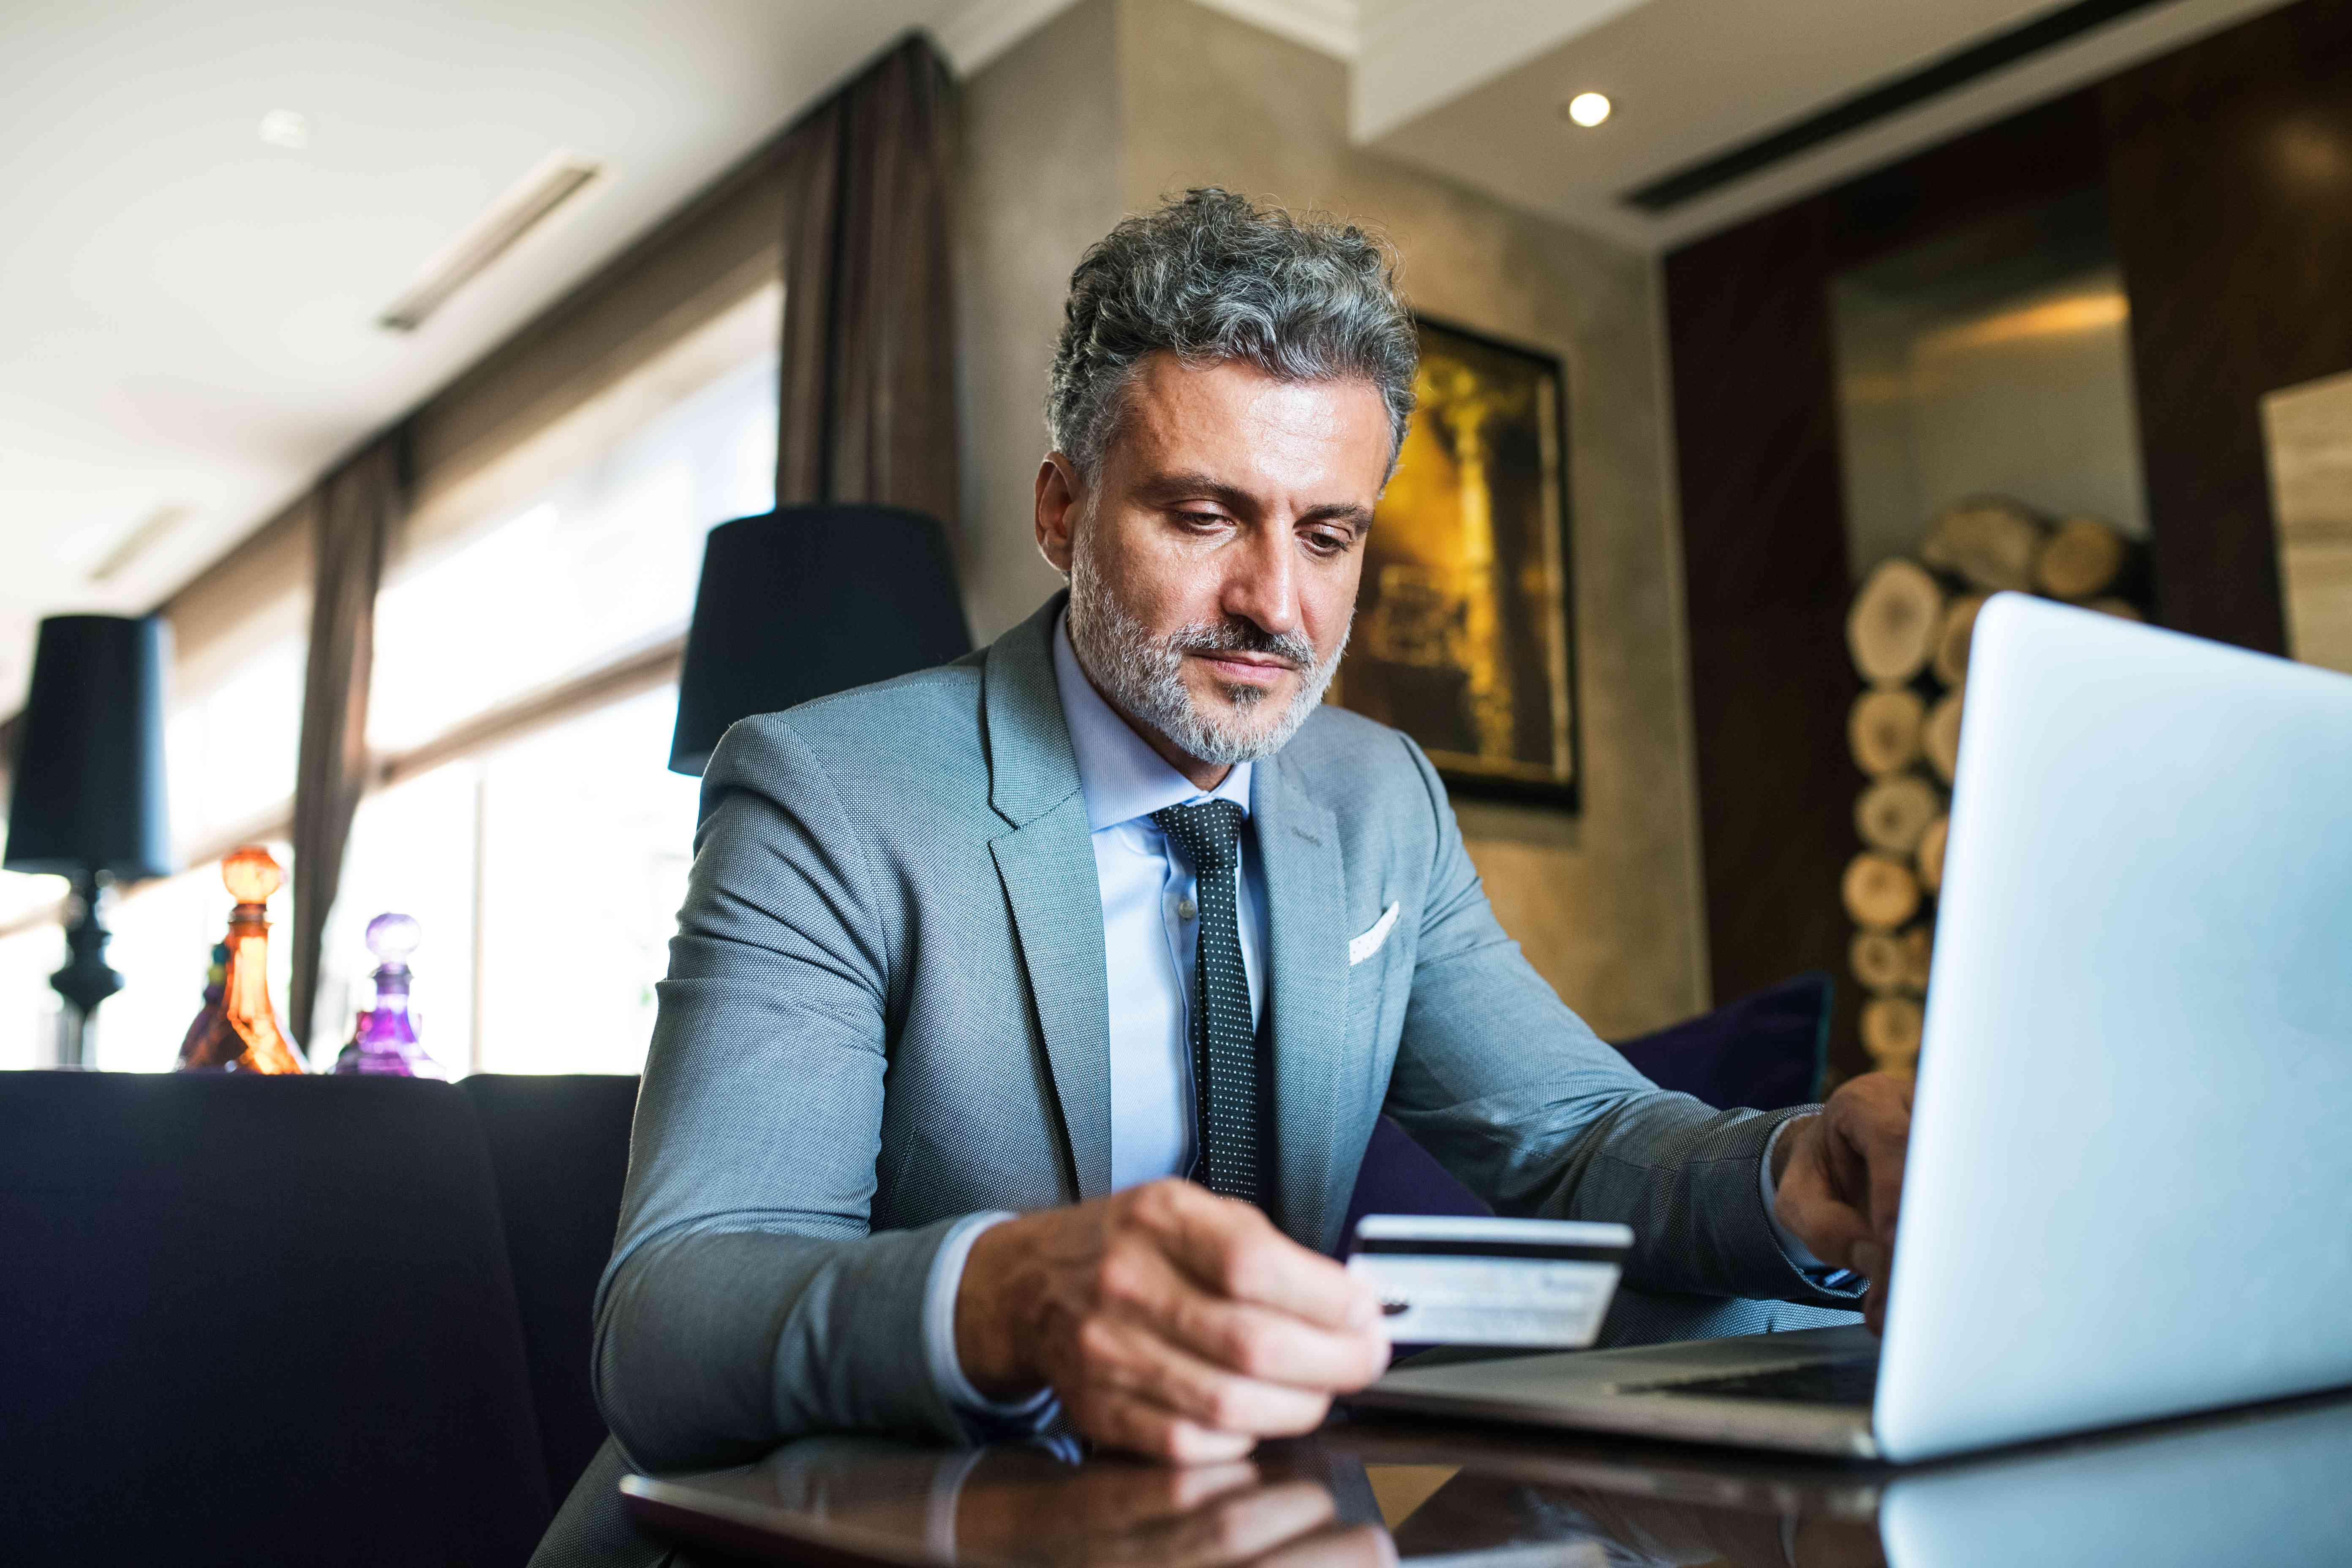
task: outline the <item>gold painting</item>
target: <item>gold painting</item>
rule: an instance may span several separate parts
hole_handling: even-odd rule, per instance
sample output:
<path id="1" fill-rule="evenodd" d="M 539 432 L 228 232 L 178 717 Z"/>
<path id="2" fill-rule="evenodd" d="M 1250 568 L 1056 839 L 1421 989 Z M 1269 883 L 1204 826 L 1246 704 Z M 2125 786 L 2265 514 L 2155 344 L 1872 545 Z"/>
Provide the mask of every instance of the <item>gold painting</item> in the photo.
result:
<path id="1" fill-rule="evenodd" d="M 1369 534 L 1352 641 L 1329 700 L 1412 734 L 1454 788 L 1536 798 L 1574 809 L 1578 784 L 1564 479 L 1562 376 L 1557 361 L 1423 320 L 1416 405 L 1398 466 Z"/>

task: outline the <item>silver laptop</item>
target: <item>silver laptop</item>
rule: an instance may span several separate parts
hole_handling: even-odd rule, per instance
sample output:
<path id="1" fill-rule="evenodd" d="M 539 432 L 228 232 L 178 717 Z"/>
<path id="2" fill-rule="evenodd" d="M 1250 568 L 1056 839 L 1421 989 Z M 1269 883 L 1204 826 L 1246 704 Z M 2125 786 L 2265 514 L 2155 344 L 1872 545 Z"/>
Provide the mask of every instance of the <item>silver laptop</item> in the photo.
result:
<path id="1" fill-rule="evenodd" d="M 2013 594 L 1989 602 L 1976 630 L 1885 1342 L 1859 1327 L 1394 1370 L 1357 1404 L 1903 1461 L 2352 1384 L 2352 679 Z"/>

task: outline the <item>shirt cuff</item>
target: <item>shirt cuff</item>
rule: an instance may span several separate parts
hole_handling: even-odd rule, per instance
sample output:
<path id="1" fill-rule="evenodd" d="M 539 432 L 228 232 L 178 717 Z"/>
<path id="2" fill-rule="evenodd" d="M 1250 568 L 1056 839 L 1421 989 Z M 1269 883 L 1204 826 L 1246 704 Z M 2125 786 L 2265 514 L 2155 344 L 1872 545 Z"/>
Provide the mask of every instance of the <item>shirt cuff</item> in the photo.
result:
<path id="1" fill-rule="evenodd" d="M 1801 1117 L 1793 1117 L 1784 1121 L 1774 1129 L 1767 1143 L 1759 1166 L 1759 1187 L 1765 1213 L 1779 1243 L 1798 1268 L 1811 1276 L 1843 1275 L 1844 1270 L 1833 1270 L 1808 1248 L 1778 1217 L 1776 1207 L 1777 1186 L 1773 1175 L 1773 1152 L 1779 1141 Z"/>
<path id="2" fill-rule="evenodd" d="M 968 1216 L 950 1228 L 935 1253 L 927 1283 L 924 1308 L 925 1353 L 933 1384 L 943 1402 L 960 1416 L 989 1424 L 1011 1423 L 1030 1426 L 1053 1404 L 1053 1390 L 1045 1387 L 1017 1401 L 993 1401 L 982 1395 L 964 1374 L 955 1350 L 954 1314 L 961 1277 L 972 1245 L 989 1227 L 1015 1216 L 1011 1212 L 982 1212 Z"/>

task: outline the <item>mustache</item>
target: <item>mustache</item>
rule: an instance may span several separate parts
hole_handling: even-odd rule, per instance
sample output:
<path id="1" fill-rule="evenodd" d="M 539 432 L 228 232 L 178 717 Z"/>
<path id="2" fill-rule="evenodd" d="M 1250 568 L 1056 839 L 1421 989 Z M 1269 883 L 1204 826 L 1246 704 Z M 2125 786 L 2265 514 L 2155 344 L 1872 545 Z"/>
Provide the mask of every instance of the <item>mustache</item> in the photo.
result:
<path id="1" fill-rule="evenodd" d="M 1315 647 L 1303 633 L 1273 634 L 1244 619 L 1230 617 L 1221 622 L 1194 624 L 1179 628 L 1167 636 L 1163 645 L 1173 654 L 1248 653 L 1279 658 L 1297 669 L 1312 669 L 1318 663 Z"/>

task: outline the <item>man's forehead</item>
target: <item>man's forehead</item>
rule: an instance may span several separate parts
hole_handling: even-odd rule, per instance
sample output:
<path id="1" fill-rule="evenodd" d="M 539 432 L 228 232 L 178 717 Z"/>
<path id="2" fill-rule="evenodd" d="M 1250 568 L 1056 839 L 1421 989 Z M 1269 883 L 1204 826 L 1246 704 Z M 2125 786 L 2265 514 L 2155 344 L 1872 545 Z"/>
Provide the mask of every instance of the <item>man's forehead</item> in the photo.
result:
<path id="1" fill-rule="evenodd" d="M 1244 362 L 1223 361 L 1192 365 L 1165 353 L 1151 356 L 1130 384 L 1117 442 L 1129 445 L 1139 477 L 1213 476 L 1220 483 L 1261 491 L 1318 493 L 1293 497 L 1312 505 L 1341 500 L 1370 502 L 1386 477 L 1390 435 L 1386 405 L 1375 385 L 1360 378 L 1301 382 L 1276 377 Z"/>

